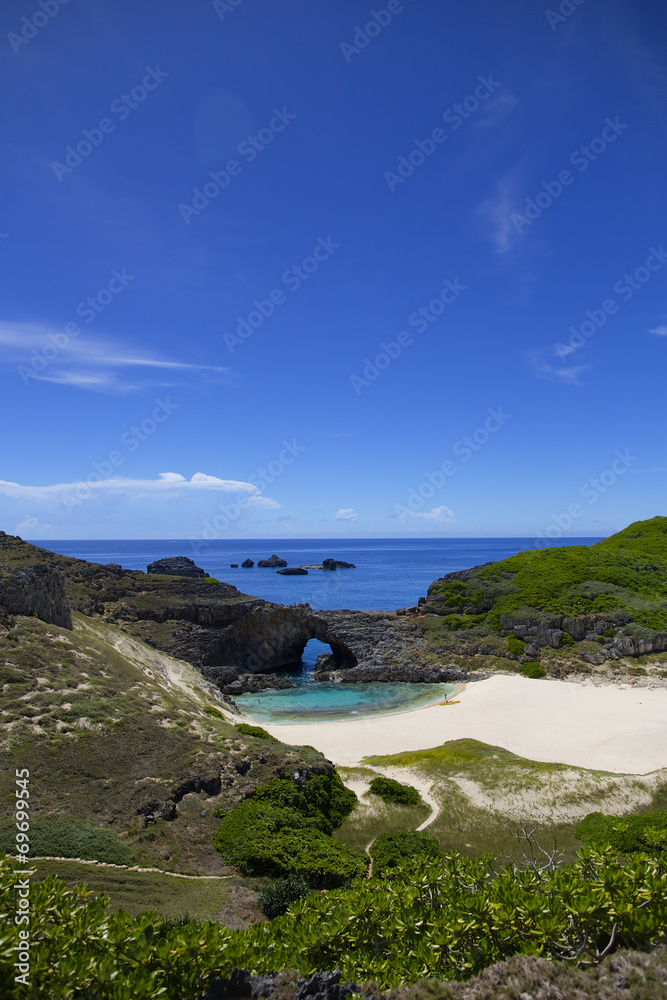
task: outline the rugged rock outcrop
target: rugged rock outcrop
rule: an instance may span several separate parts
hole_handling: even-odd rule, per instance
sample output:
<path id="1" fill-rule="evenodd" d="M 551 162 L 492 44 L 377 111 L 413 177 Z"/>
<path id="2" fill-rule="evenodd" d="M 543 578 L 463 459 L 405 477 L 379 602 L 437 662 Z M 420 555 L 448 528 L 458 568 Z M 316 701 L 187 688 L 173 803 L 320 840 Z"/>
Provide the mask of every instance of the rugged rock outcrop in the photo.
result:
<path id="1" fill-rule="evenodd" d="M 244 568 L 250 568 L 254 567 L 254 561 L 248 558 L 242 562 L 241 567 Z"/>
<path id="2" fill-rule="evenodd" d="M 245 970 L 234 969 L 229 978 L 215 978 L 201 1000 L 331 1000 L 343 1000 L 352 994 L 361 994 L 356 983 L 349 981 L 341 981 L 341 972 L 337 969 L 332 972 L 318 972 L 306 979 L 299 978 L 294 981 L 291 976 L 281 973 L 265 976 L 253 976 Z"/>
<path id="3" fill-rule="evenodd" d="M 308 575 L 308 570 L 302 567 L 290 567 L 277 570 L 277 574 L 282 575 Z"/>
<path id="4" fill-rule="evenodd" d="M 182 556 L 164 558 L 148 564 L 147 573 L 181 576 L 193 578 L 201 578 L 207 575 L 203 569 L 197 566 L 192 559 Z"/>
<path id="5" fill-rule="evenodd" d="M 336 570 L 337 566 L 336 565 L 336 561 L 332 558 L 327 558 L 323 560 L 322 567 L 323 570 L 330 571 Z"/>
<path id="6" fill-rule="evenodd" d="M 273 554 L 267 559 L 258 561 L 257 566 L 263 568 L 270 568 L 287 567 L 287 561 L 279 557 L 275 554 Z"/>
<path id="7" fill-rule="evenodd" d="M 72 629 L 71 608 L 66 589 L 65 579 L 59 571 L 39 564 L 27 568 L 0 567 L 0 610 L 7 614 L 34 615 L 45 622 Z"/>

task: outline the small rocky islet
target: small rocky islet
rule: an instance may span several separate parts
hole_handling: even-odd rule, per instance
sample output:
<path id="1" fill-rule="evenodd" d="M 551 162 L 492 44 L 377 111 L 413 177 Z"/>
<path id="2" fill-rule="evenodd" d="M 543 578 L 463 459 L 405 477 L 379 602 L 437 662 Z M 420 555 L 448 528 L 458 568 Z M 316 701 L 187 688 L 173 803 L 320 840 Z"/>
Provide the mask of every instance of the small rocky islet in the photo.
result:
<path id="1" fill-rule="evenodd" d="M 331 571 L 339 569 L 352 569 L 356 568 L 355 564 L 331 558 L 325 558 L 321 564 L 304 564 L 289 568 L 287 561 L 273 553 L 268 559 L 258 561 L 257 568 L 277 568 L 277 572 L 281 575 L 307 575 L 309 570 L 318 570 Z M 242 568 L 253 568 L 255 564 L 253 560 L 247 558 L 240 564 Z M 239 563 L 231 563 L 229 568 L 239 568 Z M 171 560 L 160 560 L 162 564 Z"/>

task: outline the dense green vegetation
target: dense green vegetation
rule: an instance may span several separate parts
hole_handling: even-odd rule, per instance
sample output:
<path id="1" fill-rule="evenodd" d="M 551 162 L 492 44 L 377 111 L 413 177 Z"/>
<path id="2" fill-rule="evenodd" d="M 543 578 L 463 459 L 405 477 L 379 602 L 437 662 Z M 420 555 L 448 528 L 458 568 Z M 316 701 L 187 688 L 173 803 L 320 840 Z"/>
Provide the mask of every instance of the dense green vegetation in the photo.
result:
<path id="1" fill-rule="evenodd" d="M 510 635 L 507 639 L 507 643 L 508 651 L 514 655 L 521 656 L 525 650 L 525 644 L 520 641 L 514 636 Z"/>
<path id="2" fill-rule="evenodd" d="M 236 730 L 241 734 L 253 736 L 260 739 L 273 740 L 277 742 L 275 737 L 274 737 L 261 727 L 244 723 L 240 723 L 235 726 Z"/>
<path id="3" fill-rule="evenodd" d="M 640 851 L 654 850 L 660 847 L 667 850 L 667 810 L 631 815 L 622 819 L 597 812 L 589 814 L 575 829 L 575 835 L 586 845 L 598 848 L 608 846 L 623 854 Z"/>
<path id="4" fill-rule="evenodd" d="M 422 832 L 410 831 L 395 833 L 384 833 L 377 837 L 371 846 L 369 852 L 373 860 L 373 876 L 378 877 L 385 877 L 397 874 L 405 865 L 409 861 L 431 861 L 441 858 L 439 844 L 437 839 Z"/>
<path id="5" fill-rule="evenodd" d="M 327 773 L 308 774 L 303 781 L 296 782 L 290 777 L 274 778 L 253 790 L 252 800 L 294 810 L 326 834 L 330 834 L 339 826 L 354 807 L 357 801 L 354 793 L 344 785 L 338 773 L 334 770 Z"/>
<path id="6" fill-rule="evenodd" d="M 312 890 L 307 882 L 302 876 L 294 875 L 273 881 L 259 893 L 258 902 L 263 913 L 271 919 L 284 914 L 291 903 L 306 897 Z"/>
<path id="7" fill-rule="evenodd" d="M 596 545 L 559 547 L 527 551 L 478 569 L 466 580 L 436 581 L 429 591 L 428 603 L 452 621 L 450 628 L 470 627 L 484 622 L 496 629 L 500 627 L 502 617 L 533 618 L 541 616 L 545 622 L 552 616 L 574 617 L 596 614 L 622 624 L 628 623 L 653 632 L 667 629 L 667 517 L 657 517 L 636 523 Z"/>
<path id="8" fill-rule="evenodd" d="M 326 774 L 309 774 L 303 783 L 287 778 L 275 778 L 255 790 L 251 799 L 243 801 L 224 817 L 214 837 L 214 844 L 226 863 L 237 866 L 244 874 L 303 878 L 311 886 L 319 888 L 337 888 L 366 871 L 367 859 L 329 837 L 355 805 L 357 797 L 344 786 L 336 772 Z"/>
<path id="9" fill-rule="evenodd" d="M 521 666 L 521 674 L 526 677 L 536 679 L 542 678 L 546 676 L 546 670 L 540 665 L 539 661 L 525 661 Z"/>
<path id="10" fill-rule="evenodd" d="M 39 995 L 71 1000 L 147 1000 L 161 996 L 168 1000 L 199 995 L 216 974 L 228 976 L 235 966 L 261 975 L 289 967 L 305 975 L 339 965 L 345 978 L 377 982 L 382 989 L 425 978 L 464 979 L 500 959 L 516 954 L 594 961 L 614 947 L 645 947 L 664 938 L 667 921 L 667 855 L 659 849 L 618 859 L 615 850 L 583 851 L 576 863 L 562 868 L 508 865 L 494 873 L 484 858 L 473 860 L 452 852 L 439 861 L 408 864 L 393 878 L 357 879 L 348 889 L 312 894 L 292 904 L 284 916 L 242 931 L 230 931 L 215 923 L 171 921 L 165 925 L 153 912 L 134 919 L 122 911 L 106 916 L 104 898 L 91 900 L 82 889 L 71 891 L 53 877 L 31 888 L 31 980 Z M 14 986 L 14 965 L 19 927 L 13 922 L 18 900 L 14 885 L 19 877 L 7 862 L 0 863 L 0 991 L 19 1000 L 32 1000 L 32 987 Z"/>
<path id="11" fill-rule="evenodd" d="M 401 783 L 393 779 L 381 776 L 371 779 L 369 790 L 372 794 L 377 795 L 386 801 L 406 805 L 419 805 L 422 801 L 419 792 L 413 787 L 409 785 Z"/>

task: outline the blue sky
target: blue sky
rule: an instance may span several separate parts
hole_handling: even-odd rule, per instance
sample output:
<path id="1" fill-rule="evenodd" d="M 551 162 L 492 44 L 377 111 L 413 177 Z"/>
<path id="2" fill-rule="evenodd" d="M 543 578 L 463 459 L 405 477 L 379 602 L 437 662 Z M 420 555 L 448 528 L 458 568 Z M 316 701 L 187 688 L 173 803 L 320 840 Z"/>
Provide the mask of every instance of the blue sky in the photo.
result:
<path id="1" fill-rule="evenodd" d="M 0 526 L 29 539 L 111 538 L 605 535 L 636 519 L 663 513 L 666 475 L 664 376 L 667 341 L 667 223 L 664 193 L 667 82 L 664 9 L 646 0 L 563 0 L 550 6 L 524 0 L 446 4 L 436 0 L 318 0 L 235 0 L 163 2 L 23 0 L 2 9 L 2 76 L 5 92 L 2 169 L 0 363 L 3 440 L 0 474 Z"/>

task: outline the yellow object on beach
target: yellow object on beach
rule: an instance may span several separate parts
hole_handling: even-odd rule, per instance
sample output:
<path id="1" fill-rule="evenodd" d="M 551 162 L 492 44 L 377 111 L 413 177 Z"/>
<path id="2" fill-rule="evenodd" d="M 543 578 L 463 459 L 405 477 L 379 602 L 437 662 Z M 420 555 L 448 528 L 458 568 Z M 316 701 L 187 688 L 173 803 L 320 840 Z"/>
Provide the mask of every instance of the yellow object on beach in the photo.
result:
<path id="1" fill-rule="evenodd" d="M 446 700 L 439 703 L 441 705 L 452 705 L 460 703 L 459 700 L 452 701 L 448 701 Z"/>

